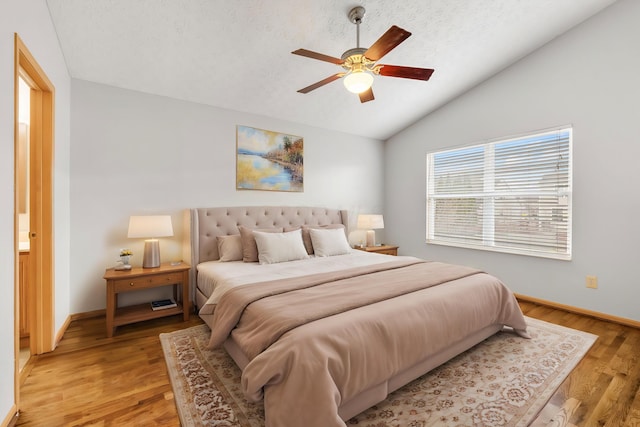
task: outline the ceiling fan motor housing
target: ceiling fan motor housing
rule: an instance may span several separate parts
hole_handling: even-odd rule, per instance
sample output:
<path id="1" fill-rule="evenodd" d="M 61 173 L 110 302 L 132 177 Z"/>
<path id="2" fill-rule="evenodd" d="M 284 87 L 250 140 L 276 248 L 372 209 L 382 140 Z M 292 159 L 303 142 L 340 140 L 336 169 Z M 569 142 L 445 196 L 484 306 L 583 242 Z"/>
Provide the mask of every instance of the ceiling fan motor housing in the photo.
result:
<path id="1" fill-rule="evenodd" d="M 364 55 L 367 49 L 363 48 L 354 48 L 348 50 L 344 52 L 341 58 L 343 61 L 342 67 L 348 71 L 353 71 L 357 70 L 362 71 L 368 70 L 367 71 L 375 72 L 375 62 L 368 59 Z"/>

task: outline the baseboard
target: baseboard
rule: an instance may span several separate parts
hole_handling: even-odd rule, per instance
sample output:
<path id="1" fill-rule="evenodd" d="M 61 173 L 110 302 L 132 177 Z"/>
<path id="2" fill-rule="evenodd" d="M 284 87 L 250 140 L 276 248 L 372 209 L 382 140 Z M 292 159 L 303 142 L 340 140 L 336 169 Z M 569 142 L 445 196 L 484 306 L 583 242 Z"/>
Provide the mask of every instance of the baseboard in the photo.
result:
<path id="1" fill-rule="evenodd" d="M 623 325 L 640 329 L 640 321 L 624 318 L 607 314 L 585 309 L 580 308 L 545 300 L 515 293 L 515 295 L 518 300 L 534 303 L 545 306 L 591 317 Z"/>
<path id="2" fill-rule="evenodd" d="M 54 348 L 57 347 L 57 346 L 62 339 L 64 334 L 68 328 L 71 322 L 71 317 L 69 316 L 68 315 L 65 321 L 59 331 L 57 332 L 54 343 Z"/>
<path id="3" fill-rule="evenodd" d="M 106 309 L 101 309 L 99 310 L 98 310 L 87 312 L 72 314 L 71 317 L 71 321 L 85 319 L 98 317 L 102 317 L 106 316 Z"/>
<path id="4" fill-rule="evenodd" d="M 32 370 L 38 357 L 40 356 L 36 355 L 31 355 L 28 360 L 24 366 L 20 371 L 19 375 L 19 379 L 20 387 L 22 387 Z"/>
<path id="5" fill-rule="evenodd" d="M 16 425 L 18 416 L 17 408 L 15 404 L 14 404 L 5 418 L 0 426 L 1 427 L 12 427 Z"/>

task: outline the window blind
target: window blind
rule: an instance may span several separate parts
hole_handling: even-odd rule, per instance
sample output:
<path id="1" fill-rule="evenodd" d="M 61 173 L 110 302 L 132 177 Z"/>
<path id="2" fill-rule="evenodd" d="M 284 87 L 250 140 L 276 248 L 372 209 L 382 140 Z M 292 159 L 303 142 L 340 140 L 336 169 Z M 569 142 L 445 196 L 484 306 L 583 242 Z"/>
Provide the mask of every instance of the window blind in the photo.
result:
<path id="1" fill-rule="evenodd" d="M 427 153 L 427 193 L 426 198 L 427 220 L 427 243 L 433 243 L 563 259 L 571 259 L 572 128 L 559 129 L 450 150 Z"/>

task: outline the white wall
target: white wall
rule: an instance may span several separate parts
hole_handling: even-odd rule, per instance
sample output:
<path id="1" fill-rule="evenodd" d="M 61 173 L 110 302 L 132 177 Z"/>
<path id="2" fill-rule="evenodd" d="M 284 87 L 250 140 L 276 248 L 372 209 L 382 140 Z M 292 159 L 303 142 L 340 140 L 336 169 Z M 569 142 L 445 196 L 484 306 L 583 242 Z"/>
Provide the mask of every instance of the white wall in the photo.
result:
<path id="1" fill-rule="evenodd" d="M 14 274 L 15 267 L 14 248 L 14 98 L 14 32 L 19 35 L 55 87 L 55 166 L 54 189 L 55 275 L 55 332 L 61 328 L 69 313 L 69 161 L 70 139 L 70 80 L 44 0 L 3 0 L 0 4 L 0 94 L 0 183 L 0 207 L 0 254 L 0 281 L 3 291 L 0 300 L 0 384 L 0 422 L 7 416 L 15 400 L 13 380 L 14 376 Z"/>
<path id="2" fill-rule="evenodd" d="M 383 186 L 383 142 L 263 117 L 72 79 L 72 120 L 71 195 L 72 241 L 71 313 L 85 312 L 105 308 L 104 269 L 114 265 L 120 248 L 129 247 L 134 253 L 132 265 L 141 265 L 143 242 L 126 238 L 129 216 L 137 214 L 172 214 L 175 237 L 161 240 L 161 256 L 164 261 L 181 259 L 182 215 L 184 209 L 195 207 L 246 205 L 277 205 L 324 206 L 351 210 L 353 220 L 358 212 L 380 212 L 382 208 Z M 236 125 L 243 125 L 298 135 L 304 138 L 304 192 L 236 191 L 235 186 Z M 122 305 L 150 299 L 147 293 L 122 294 Z"/>
<path id="3" fill-rule="evenodd" d="M 640 37 L 640 1 L 621 0 L 594 17 L 390 139 L 385 145 L 385 223 L 388 240 L 400 245 L 400 253 L 477 266 L 502 278 L 515 292 L 589 310 L 640 321 L 640 288 L 637 276 L 640 199 L 638 184 L 640 180 L 640 111 L 638 104 L 640 97 L 638 41 Z M 565 124 L 574 125 L 573 261 L 559 261 L 425 244 L 425 177 L 426 153 L 431 150 L 542 129 Z M 585 275 L 597 275 L 600 289 L 586 289 Z"/>

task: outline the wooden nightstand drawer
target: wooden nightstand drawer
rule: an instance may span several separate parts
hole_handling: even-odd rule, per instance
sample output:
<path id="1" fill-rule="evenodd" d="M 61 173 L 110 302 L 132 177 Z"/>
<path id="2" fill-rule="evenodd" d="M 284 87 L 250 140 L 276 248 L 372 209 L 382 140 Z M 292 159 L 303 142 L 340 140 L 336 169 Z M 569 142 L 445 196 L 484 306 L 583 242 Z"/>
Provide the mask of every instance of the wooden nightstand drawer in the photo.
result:
<path id="1" fill-rule="evenodd" d="M 166 285 L 176 284 L 181 282 L 183 276 L 181 272 L 175 272 L 177 273 L 172 273 L 138 277 L 127 279 L 121 279 L 114 281 L 116 293 L 131 291 L 152 287 Z"/>

